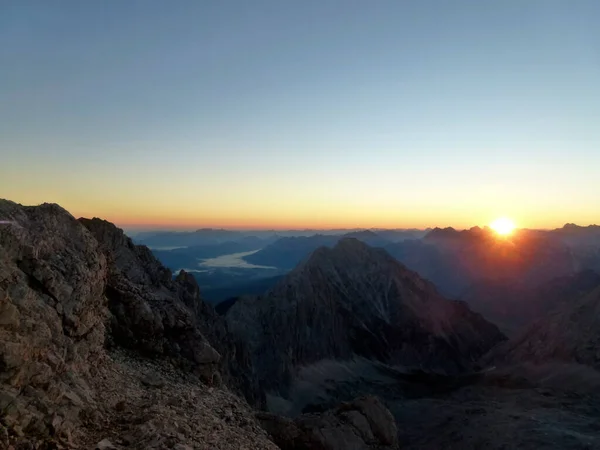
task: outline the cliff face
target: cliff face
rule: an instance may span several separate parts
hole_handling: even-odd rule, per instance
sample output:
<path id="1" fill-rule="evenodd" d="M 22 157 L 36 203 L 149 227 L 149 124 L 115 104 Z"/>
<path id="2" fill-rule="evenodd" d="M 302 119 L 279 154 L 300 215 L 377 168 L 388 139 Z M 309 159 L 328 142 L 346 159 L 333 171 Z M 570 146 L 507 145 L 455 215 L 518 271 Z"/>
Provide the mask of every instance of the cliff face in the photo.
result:
<path id="1" fill-rule="evenodd" d="M 264 381 L 266 390 L 285 390 L 298 367 L 326 359 L 351 359 L 356 355 L 388 363 L 450 373 L 457 373 L 472 368 L 475 360 L 504 338 L 497 328 L 469 310 L 464 303 L 447 300 L 439 295 L 433 286 L 405 267 L 381 249 L 374 249 L 354 239 L 344 239 L 332 249 L 320 248 L 263 297 L 239 299 L 226 314 L 231 331 L 250 345 L 254 359 L 255 369 Z"/>
<path id="2" fill-rule="evenodd" d="M 236 344 L 227 337 L 226 324 L 200 299 L 197 285 L 184 273 L 173 281 L 169 271 L 161 266 L 146 247 L 137 247 L 114 225 L 95 219 L 78 221 L 57 205 L 26 207 L 0 199 L 0 448 L 63 448 L 78 445 L 90 448 L 106 434 L 130 448 L 170 448 L 178 443 L 196 445 L 214 441 L 214 448 L 275 448 L 254 420 L 249 408 L 225 388 L 211 388 L 201 382 L 218 385 L 221 377 L 253 398 L 253 387 L 235 374 L 245 372 L 243 352 L 236 353 Z M 139 353 L 161 357 L 155 361 L 139 359 Z M 203 420 L 204 426 L 195 425 L 194 414 Z M 106 353 L 105 344 L 114 347 L 116 352 Z M 135 352 L 125 353 L 115 347 L 125 347 Z M 167 361 L 186 370 L 177 371 Z M 211 345 L 208 336 L 217 344 Z"/>
<path id="3" fill-rule="evenodd" d="M 108 271 L 106 260 L 93 236 L 72 217 L 56 205 L 43 205 L 37 208 L 24 208 L 10 202 L 0 201 L 0 212 L 5 222 L 0 227 L 0 379 L 2 386 L 0 410 L 4 412 L 3 425 L 15 433 L 50 434 L 59 438 L 68 439 L 78 416 L 77 400 L 86 398 L 87 392 L 78 381 L 90 375 L 91 368 L 102 360 L 105 334 L 104 323 L 107 317 L 103 294 Z"/>

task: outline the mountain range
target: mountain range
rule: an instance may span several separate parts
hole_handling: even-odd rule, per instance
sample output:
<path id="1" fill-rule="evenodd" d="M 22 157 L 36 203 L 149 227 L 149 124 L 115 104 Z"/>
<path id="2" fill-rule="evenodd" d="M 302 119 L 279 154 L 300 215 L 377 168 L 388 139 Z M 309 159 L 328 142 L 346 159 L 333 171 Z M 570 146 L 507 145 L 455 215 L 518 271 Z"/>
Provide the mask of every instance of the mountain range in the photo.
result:
<path id="1" fill-rule="evenodd" d="M 556 278 L 567 277 L 588 269 L 600 270 L 600 250 L 597 227 L 581 227 L 567 225 L 562 228 L 548 231 L 532 230 L 518 230 L 510 237 L 500 238 L 489 228 L 474 228 L 460 231 L 452 228 L 436 228 L 419 234 L 414 230 L 360 230 L 339 234 L 335 233 L 278 237 L 271 235 L 270 239 L 244 235 L 238 232 L 237 240 L 178 248 L 154 249 L 154 254 L 171 269 L 190 268 L 211 301 L 218 302 L 233 296 L 258 293 L 258 289 L 271 287 L 278 276 L 291 270 L 312 252 L 321 246 L 332 247 L 342 238 L 354 237 L 372 246 L 382 248 L 408 267 L 434 283 L 443 295 L 453 298 L 473 298 L 473 294 L 481 291 L 481 285 L 507 283 L 517 288 L 534 289 Z M 238 253 L 244 262 L 255 266 L 254 270 L 229 270 L 224 267 L 198 267 L 207 259 Z M 209 231 L 188 233 L 192 235 L 213 232 Z M 265 270 L 259 268 L 273 268 L 276 272 Z"/>
<path id="2" fill-rule="evenodd" d="M 244 231 L 207 228 L 203 228 L 193 231 L 141 231 L 132 235 L 136 243 L 146 245 L 151 248 L 186 247 L 197 245 L 212 245 L 227 242 L 237 242 L 246 238 L 256 238 L 267 244 L 281 238 L 290 237 L 309 237 L 318 234 L 323 235 L 338 236 L 369 231 L 374 233 L 390 242 L 394 242 L 409 239 L 419 238 L 425 235 L 428 230 L 408 229 L 375 229 L 371 230 L 357 229 L 331 229 L 315 230 L 311 229 L 293 230 L 248 230 Z"/>
<path id="3" fill-rule="evenodd" d="M 0 199 L 0 443 L 1 448 L 193 449 L 292 449 L 299 450 L 472 448 L 574 449 L 600 447 L 597 406 L 600 401 L 599 274 L 586 269 L 575 251 L 563 260 L 564 248 L 594 249 L 597 229 L 568 228 L 545 232 L 529 231 L 506 241 L 493 243 L 487 230 L 434 230 L 427 238 L 392 242 L 373 231 L 353 233 L 307 253 L 299 263 L 262 293 L 232 298 L 215 310 L 204 298 L 195 278 L 184 270 L 174 274 L 145 246 L 136 244 L 117 226 L 100 219 L 77 219 L 54 203 L 28 207 Z M 454 266 L 462 279 L 476 282 L 463 301 L 444 297 L 434 282 L 399 260 L 401 256 L 426 268 L 439 261 L 431 273 L 441 277 Z M 508 338 L 489 320 L 491 316 L 524 324 Z"/>

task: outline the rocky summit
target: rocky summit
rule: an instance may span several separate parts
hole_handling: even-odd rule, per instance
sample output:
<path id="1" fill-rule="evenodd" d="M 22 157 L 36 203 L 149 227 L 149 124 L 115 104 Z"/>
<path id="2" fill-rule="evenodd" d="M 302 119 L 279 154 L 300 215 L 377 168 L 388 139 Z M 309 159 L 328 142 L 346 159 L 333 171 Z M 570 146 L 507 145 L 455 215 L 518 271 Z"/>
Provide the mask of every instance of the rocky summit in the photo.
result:
<path id="1" fill-rule="evenodd" d="M 146 247 L 135 245 L 118 227 L 99 219 L 77 219 L 55 204 L 27 207 L 0 199 L 0 418 L 0 449 L 122 449 L 274 449 L 279 447 L 260 425 L 250 404 L 260 408 L 262 399 L 246 348 L 229 333 L 226 323 L 200 297 L 199 289 L 193 278 L 184 272 L 175 277 L 156 260 Z"/>
<path id="2" fill-rule="evenodd" d="M 263 297 L 241 298 L 229 309 L 226 315 L 231 331 L 250 345 L 255 369 L 263 380 L 265 389 L 284 392 L 299 368 L 326 359 L 349 360 L 357 356 L 392 364 L 444 373 L 458 373 L 474 369 L 478 358 L 505 338 L 497 327 L 471 311 L 465 303 L 444 299 L 430 283 L 408 269 L 383 250 L 372 248 L 352 237 L 341 240 L 333 249 L 324 247 L 318 249 Z"/>
<path id="3" fill-rule="evenodd" d="M 0 396 L 1 423 L 0 448 L 93 448 L 100 441 L 104 449 L 127 445 L 131 448 L 173 448 L 177 445 L 189 445 L 201 448 L 275 448 L 253 418 L 250 407 L 225 387 L 219 388 L 220 373 L 227 375 L 236 369 L 232 354 L 221 353 L 206 338 L 220 334 L 226 325 L 214 320 L 185 275 L 176 280 L 153 257 L 147 248 L 134 246 L 114 225 L 94 219 L 78 221 L 57 205 L 47 204 L 36 207 L 25 207 L 3 200 L 0 205 L 3 222 L 0 228 Z M 143 355 L 161 357 L 157 359 L 140 359 Z M 122 353 L 121 346 L 132 352 Z"/>

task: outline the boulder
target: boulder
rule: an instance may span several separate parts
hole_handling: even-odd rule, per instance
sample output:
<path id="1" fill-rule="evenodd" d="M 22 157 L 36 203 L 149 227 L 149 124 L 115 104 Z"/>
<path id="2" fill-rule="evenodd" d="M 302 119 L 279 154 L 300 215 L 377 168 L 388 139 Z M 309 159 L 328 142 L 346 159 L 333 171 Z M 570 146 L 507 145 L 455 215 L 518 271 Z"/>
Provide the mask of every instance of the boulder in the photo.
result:
<path id="1" fill-rule="evenodd" d="M 5 414 L 2 420 L 8 434 L 18 439 L 24 439 L 29 435 L 46 435 L 59 442 L 69 443 L 82 404 L 80 399 L 90 397 L 86 383 L 79 382 L 102 357 L 105 338 L 105 323 L 108 317 L 103 293 L 107 276 L 107 264 L 95 238 L 68 213 L 57 205 L 46 204 L 36 207 L 26 207 L 0 199 L 0 216 L 3 221 L 0 228 L 0 403 Z"/>
<path id="2" fill-rule="evenodd" d="M 319 414 L 305 414 L 293 419 L 286 418 L 267 413 L 258 413 L 257 416 L 262 426 L 271 436 L 276 444 L 283 450 L 358 450 L 381 449 L 398 449 L 397 429 L 393 416 L 378 398 L 371 396 L 365 396 L 350 402 L 343 403 L 334 408 Z"/>

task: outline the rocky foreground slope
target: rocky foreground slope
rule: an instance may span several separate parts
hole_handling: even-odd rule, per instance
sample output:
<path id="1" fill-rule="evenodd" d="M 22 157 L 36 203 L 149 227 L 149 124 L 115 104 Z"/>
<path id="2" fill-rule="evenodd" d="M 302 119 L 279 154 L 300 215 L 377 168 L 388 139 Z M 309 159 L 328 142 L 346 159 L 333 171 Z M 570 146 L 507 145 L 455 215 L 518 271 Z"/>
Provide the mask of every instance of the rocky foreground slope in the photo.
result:
<path id="1" fill-rule="evenodd" d="M 228 441 L 247 448 L 268 448 L 273 446 L 255 422 L 248 405 L 226 389 L 210 389 L 207 385 L 219 383 L 219 372 L 226 378 L 236 370 L 236 354 L 218 352 L 206 338 L 222 332 L 225 327 L 204 311 L 196 290 L 185 276 L 173 282 L 170 272 L 160 266 L 147 249 L 135 246 L 114 226 L 98 220 L 79 222 L 57 205 L 44 204 L 38 207 L 24 207 L 8 201 L 0 201 L 0 214 L 3 220 L 0 230 L 0 381 L 1 443 L 19 448 L 60 448 L 84 444 L 93 446 L 89 439 L 100 438 L 112 428 L 102 428 L 127 410 L 130 414 L 129 438 L 133 448 L 167 448 L 178 443 L 206 448 L 232 448 L 223 444 Z M 186 370 L 170 374 L 189 373 L 188 380 L 169 384 L 167 391 L 160 387 L 165 381 L 152 366 L 138 361 L 140 354 L 163 356 L 170 364 Z M 107 345 L 125 345 L 135 351 L 132 356 L 118 361 L 104 349 Z M 226 420 L 227 411 L 239 411 L 248 426 L 242 427 L 237 419 Z M 191 422 L 201 417 L 209 429 L 199 428 Z M 183 412 L 168 407 L 181 408 L 185 401 L 196 406 Z M 187 417 L 190 434 L 183 429 Z M 177 389 L 183 383 L 191 389 Z"/>
<path id="2" fill-rule="evenodd" d="M 253 411 L 243 397 L 260 406 L 262 399 L 249 357 L 242 343 L 231 338 L 224 321 L 202 301 L 193 278 L 183 273 L 173 280 L 171 273 L 159 264 L 147 248 L 135 246 L 116 226 L 97 219 L 78 221 L 57 205 L 47 204 L 36 207 L 26 207 L 0 199 L 0 448 L 22 449 L 103 448 L 166 449 L 273 449 L 277 447 L 255 419 Z"/>
<path id="3" fill-rule="evenodd" d="M 264 381 L 265 390 L 284 392 L 299 368 L 325 359 L 348 360 L 358 356 L 391 364 L 448 373 L 458 373 L 473 369 L 478 358 L 505 338 L 496 327 L 471 311 L 465 303 L 448 300 L 439 295 L 433 285 L 406 268 L 383 250 L 370 247 L 355 239 L 342 239 L 333 249 L 321 247 L 264 296 L 240 299 L 229 309 L 226 315 L 231 331 L 241 340 L 249 344 L 255 370 Z"/>

